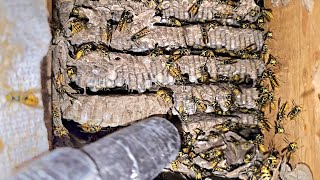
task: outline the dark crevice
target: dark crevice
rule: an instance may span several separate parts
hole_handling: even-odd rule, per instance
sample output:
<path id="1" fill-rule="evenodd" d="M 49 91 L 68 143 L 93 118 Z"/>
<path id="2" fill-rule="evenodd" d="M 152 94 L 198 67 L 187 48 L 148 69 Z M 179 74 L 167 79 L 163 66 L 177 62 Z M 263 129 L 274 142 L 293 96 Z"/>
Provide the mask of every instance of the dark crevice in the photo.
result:
<path id="1" fill-rule="evenodd" d="M 105 96 L 106 95 L 124 95 L 145 94 L 154 94 L 160 89 L 164 89 L 162 88 L 170 89 L 166 87 L 161 87 L 153 82 L 151 89 L 146 89 L 143 93 L 139 92 L 136 90 L 128 89 L 128 87 L 126 86 L 110 88 L 103 88 L 96 91 L 92 91 L 89 87 L 83 88 L 79 87 L 75 82 L 70 82 L 68 85 L 78 93 L 75 94 L 85 94 L 90 96 L 91 95 L 101 95 Z M 183 76 L 187 79 L 183 82 L 178 82 L 174 85 L 194 86 L 201 85 L 218 85 L 221 83 L 227 84 L 230 83 L 239 86 L 240 89 L 246 88 L 250 88 L 254 87 L 254 82 L 249 76 L 244 79 L 240 81 L 233 81 L 228 77 L 222 77 L 224 76 L 218 77 L 218 78 L 216 82 L 206 83 L 192 83 L 187 80 L 189 79 L 187 74 L 183 74 Z M 171 89 L 169 92 L 172 91 Z"/>
<path id="2" fill-rule="evenodd" d="M 66 129 L 68 130 L 71 135 L 71 141 L 73 145 L 73 147 L 75 147 L 79 148 L 86 144 L 88 144 L 97 140 L 101 138 L 126 126 L 108 127 L 106 127 L 102 128 L 102 130 L 96 133 L 87 133 L 82 130 L 80 124 L 72 120 L 70 120 L 62 119 L 63 124 Z"/>
<path id="3" fill-rule="evenodd" d="M 140 93 L 136 90 L 130 90 L 130 91 L 126 88 L 125 87 L 121 88 L 122 87 L 117 87 L 115 88 L 107 88 L 100 90 L 99 90 L 95 92 L 90 90 L 90 88 L 86 88 L 86 94 L 89 95 L 98 95 L 102 96 L 109 95 L 130 95 L 137 94 L 141 94 L 143 93 Z M 156 92 L 154 91 L 146 90 L 143 94 L 153 94 Z"/>
<path id="4" fill-rule="evenodd" d="M 169 25 L 171 24 L 163 23 L 157 23 L 153 24 L 154 26 L 171 27 L 186 27 L 194 25 L 201 25 L 214 24 L 218 27 L 224 27 L 226 26 L 235 28 L 244 29 L 243 23 L 248 25 L 247 28 L 263 31 L 265 30 L 259 26 L 258 22 L 253 22 L 246 20 L 235 21 L 237 22 L 235 23 L 230 23 L 222 22 L 223 20 L 227 20 L 225 19 L 218 19 L 218 18 L 214 20 L 208 20 L 194 21 L 184 20 L 180 20 L 181 24 L 181 26 Z M 254 28 L 250 28 L 250 24 L 252 27 Z M 232 21 L 232 18 L 228 18 L 231 19 Z"/>
<path id="5" fill-rule="evenodd" d="M 157 47 L 157 48 L 162 50 L 163 51 L 163 55 L 170 55 L 174 52 L 180 49 L 186 49 L 190 50 L 190 55 L 201 55 L 202 52 L 206 50 L 207 51 L 213 51 L 215 55 L 215 56 L 225 58 L 236 58 L 243 59 L 258 58 L 259 54 L 263 53 L 260 51 L 253 50 L 249 50 L 229 51 L 225 50 L 225 47 L 218 49 L 207 47 L 201 47 L 197 48 L 190 46 L 186 46 L 188 47 L 180 47 L 169 49 L 167 48 L 169 47 Z M 80 45 L 74 45 L 72 46 L 74 50 L 78 50 L 87 45 L 90 45 L 90 49 L 87 50 L 91 51 L 95 51 L 99 49 L 97 48 L 104 48 L 107 52 L 129 54 L 135 56 L 149 56 L 150 54 L 154 49 L 152 49 L 144 51 L 139 52 L 130 50 L 121 50 L 115 49 L 103 43 L 88 42 Z M 75 58 L 75 52 L 73 52 L 69 50 L 69 56 Z M 231 53 L 234 55 L 230 56 L 230 54 Z M 71 45 L 70 41 L 69 42 Z"/>

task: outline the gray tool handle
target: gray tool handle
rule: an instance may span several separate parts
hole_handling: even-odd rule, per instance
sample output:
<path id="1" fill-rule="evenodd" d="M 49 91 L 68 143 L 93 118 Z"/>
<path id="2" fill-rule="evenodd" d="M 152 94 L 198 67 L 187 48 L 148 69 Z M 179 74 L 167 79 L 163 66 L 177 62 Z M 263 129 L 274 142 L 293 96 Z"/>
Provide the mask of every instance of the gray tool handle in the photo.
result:
<path id="1" fill-rule="evenodd" d="M 64 148 L 57 149 L 50 153 L 39 158 L 25 167 L 14 176 L 14 179 L 25 180 L 25 179 L 68 180 L 72 179 L 81 180 L 94 180 L 98 179 L 115 180 L 149 180 L 155 178 L 161 171 L 166 166 L 175 159 L 180 147 L 180 139 L 178 131 L 175 126 L 165 119 L 156 117 L 152 117 L 120 130 L 105 137 L 80 149 Z"/>

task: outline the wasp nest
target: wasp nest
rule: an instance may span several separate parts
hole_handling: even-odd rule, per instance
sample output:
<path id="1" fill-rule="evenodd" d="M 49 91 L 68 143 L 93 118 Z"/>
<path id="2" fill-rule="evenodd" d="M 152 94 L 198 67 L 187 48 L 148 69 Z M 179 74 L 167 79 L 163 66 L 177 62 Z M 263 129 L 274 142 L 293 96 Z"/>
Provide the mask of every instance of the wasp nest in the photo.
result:
<path id="1" fill-rule="evenodd" d="M 168 168 L 175 172 L 180 172 L 187 176 L 199 179 L 204 178 L 214 179 L 215 176 L 246 179 L 262 176 L 255 172 L 256 161 L 263 162 L 264 145 L 261 130 L 269 130 L 270 126 L 261 110 L 274 102 L 273 92 L 264 86 L 268 82 L 273 89 L 278 86 L 278 81 L 270 67 L 275 66 L 275 58 L 270 55 L 265 41 L 272 37 L 272 33 L 263 31 L 264 20 L 271 13 L 251 0 L 148 0 L 103 0 L 97 1 L 83 0 L 67 1 L 57 0 L 55 6 L 55 20 L 53 46 L 53 90 L 53 111 L 54 133 L 57 139 L 70 136 L 89 141 L 99 138 L 101 132 L 109 131 L 109 128 L 129 125 L 133 122 L 152 116 L 164 116 L 181 124 L 182 148 L 178 158 Z"/>

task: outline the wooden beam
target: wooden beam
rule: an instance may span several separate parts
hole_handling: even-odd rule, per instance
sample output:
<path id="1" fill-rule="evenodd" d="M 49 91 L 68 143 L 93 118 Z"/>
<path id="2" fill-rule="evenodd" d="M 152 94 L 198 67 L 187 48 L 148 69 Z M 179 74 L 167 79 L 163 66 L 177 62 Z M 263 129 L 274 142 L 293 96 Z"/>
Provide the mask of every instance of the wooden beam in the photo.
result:
<path id="1" fill-rule="evenodd" d="M 287 120 L 284 124 L 289 136 L 278 136 L 274 140 L 277 147 L 283 148 L 286 144 L 283 139 L 285 137 L 291 141 L 297 140 L 300 147 L 296 155 L 298 156 L 293 156 L 294 161 L 307 163 L 311 167 L 315 179 L 320 176 L 320 171 L 318 171 L 320 164 L 320 102 L 317 93 L 315 93 L 312 83 L 315 73 L 316 67 L 320 65 L 320 36 L 318 32 L 320 28 L 320 1 L 315 1 L 313 12 L 309 13 L 302 5 L 301 1 L 291 1 L 288 7 L 277 8 L 273 8 L 274 19 L 270 24 L 270 28 L 274 33 L 274 40 L 269 41 L 271 53 L 276 56 L 281 64 L 281 69 L 277 73 L 279 78 L 282 82 L 280 87 L 276 95 L 276 100 L 280 96 L 284 102 L 287 99 L 291 106 L 291 100 L 294 99 L 296 103 L 303 106 L 303 111 L 296 121 Z M 269 114 L 270 121 L 275 119 L 275 114 Z M 269 134 L 267 141 L 268 143 L 273 135 Z"/>

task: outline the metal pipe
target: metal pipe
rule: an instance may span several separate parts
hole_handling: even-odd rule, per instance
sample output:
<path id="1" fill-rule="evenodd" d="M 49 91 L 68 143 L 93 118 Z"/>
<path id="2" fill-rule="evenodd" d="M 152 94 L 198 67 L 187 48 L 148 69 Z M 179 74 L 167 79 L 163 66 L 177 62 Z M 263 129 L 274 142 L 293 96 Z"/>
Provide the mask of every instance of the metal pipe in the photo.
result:
<path id="1" fill-rule="evenodd" d="M 94 180 L 98 179 L 115 180 L 149 180 L 155 178 L 161 171 L 166 166 L 175 159 L 180 147 L 180 139 L 178 131 L 175 126 L 165 119 L 157 117 L 153 117 L 141 121 L 128 127 L 111 134 L 95 142 L 85 146 L 81 149 L 63 148 L 57 149 L 50 153 L 41 157 L 19 171 L 13 178 L 18 180 L 37 179 L 44 179 L 48 180 L 52 179 L 67 180 L 73 179 L 82 180 Z"/>

